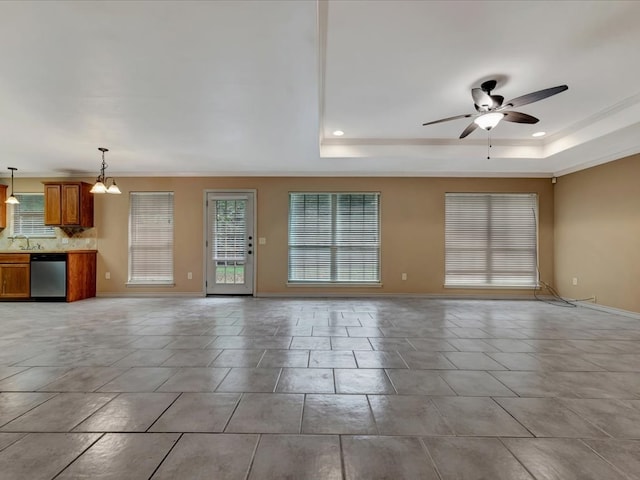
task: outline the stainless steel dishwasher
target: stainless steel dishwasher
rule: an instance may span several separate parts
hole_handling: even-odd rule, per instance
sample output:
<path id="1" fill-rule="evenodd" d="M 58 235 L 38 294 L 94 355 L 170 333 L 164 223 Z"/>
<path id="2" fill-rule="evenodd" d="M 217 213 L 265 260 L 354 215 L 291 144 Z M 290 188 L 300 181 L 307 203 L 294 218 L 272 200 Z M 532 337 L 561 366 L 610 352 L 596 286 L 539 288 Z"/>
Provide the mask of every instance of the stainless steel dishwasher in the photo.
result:
<path id="1" fill-rule="evenodd" d="M 31 268 L 31 299 L 38 301 L 66 301 L 66 271 L 67 255 L 64 253 L 31 253 Z"/>

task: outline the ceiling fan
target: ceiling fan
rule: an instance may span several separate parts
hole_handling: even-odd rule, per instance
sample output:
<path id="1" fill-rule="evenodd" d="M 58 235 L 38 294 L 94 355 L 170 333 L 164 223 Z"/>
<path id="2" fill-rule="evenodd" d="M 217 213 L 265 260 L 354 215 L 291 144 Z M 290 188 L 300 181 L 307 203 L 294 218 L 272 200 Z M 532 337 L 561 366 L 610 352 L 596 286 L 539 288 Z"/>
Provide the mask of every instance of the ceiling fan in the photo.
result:
<path id="1" fill-rule="evenodd" d="M 511 109 L 539 101 L 562 92 L 568 89 L 568 85 L 562 85 L 530 93 L 505 102 L 503 96 L 491 94 L 497 84 L 497 80 L 489 80 L 482 83 L 479 88 L 472 88 L 471 93 L 477 113 L 463 114 L 422 124 L 425 126 L 463 118 L 474 118 L 473 122 L 468 125 L 459 137 L 461 139 L 466 137 L 478 127 L 488 131 L 495 127 L 502 120 L 517 123 L 536 124 L 540 119 L 527 114 L 510 110 Z"/>

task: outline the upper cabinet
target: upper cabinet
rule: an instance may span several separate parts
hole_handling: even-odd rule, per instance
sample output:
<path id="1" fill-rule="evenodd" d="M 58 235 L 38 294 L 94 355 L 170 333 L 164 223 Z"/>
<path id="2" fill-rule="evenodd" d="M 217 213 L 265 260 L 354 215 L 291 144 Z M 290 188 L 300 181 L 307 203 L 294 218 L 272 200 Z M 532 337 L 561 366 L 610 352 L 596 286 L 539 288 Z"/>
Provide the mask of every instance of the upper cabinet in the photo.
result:
<path id="1" fill-rule="evenodd" d="M 94 202 L 93 195 L 90 193 L 91 185 L 85 182 L 44 182 L 44 198 L 45 202 L 44 221 L 45 225 L 64 227 L 68 227 L 89 228 L 94 226 L 93 220 L 94 214 Z"/>
<path id="2" fill-rule="evenodd" d="M 7 186 L 0 183 L 0 203 L 1 201 L 0 210 L 0 229 L 6 228 L 6 216 L 7 206 L 4 202 L 6 198 L 6 194 Z"/>

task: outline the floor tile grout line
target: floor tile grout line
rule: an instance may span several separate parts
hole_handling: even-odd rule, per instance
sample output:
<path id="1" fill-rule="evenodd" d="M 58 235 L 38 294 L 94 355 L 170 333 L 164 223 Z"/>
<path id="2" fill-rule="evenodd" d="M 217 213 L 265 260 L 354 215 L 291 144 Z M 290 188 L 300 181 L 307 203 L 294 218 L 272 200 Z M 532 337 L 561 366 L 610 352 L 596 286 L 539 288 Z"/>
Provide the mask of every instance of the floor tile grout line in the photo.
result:
<path id="1" fill-rule="evenodd" d="M 144 433 L 160 433 L 158 432 L 151 432 L 149 431 L 158 421 L 178 400 L 178 399 L 182 397 L 183 393 L 184 392 L 180 392 L 169 404 L 144 431 Z"/>
<path id="2" fill-rule="evenodd" d="M 84 449 L 70 462 L 56 474 L 50 480 L 54 480 L 57 478 L 66 470 L 77 461 L 91 448 L 100 440 L 106 435 L 106 432 L 98 435 L 99 436 Z"/>
<path id="3" fill-rule="evenodd" d="M 460 436 L 453 427 L 447 419 L 445 415 L 444 416 L 440 409 L 437 404 L 433 399 L 434 398 L 430 397 L 428 399 L 428 403 L 432 405 L 439 416 L 447 427 L 452 433 L 454 437 L 456 437 Z"/>
<path id="4" fill-rule="evenodd" d="M 524 428 L 526 431 L 530 433 L 532 439 L 533 438 L 538 438 L 536 434 L 532 431 L 524 424 L 519 420 L 501 404 L 492 396 L 488 397 L 486 398 L 488 398 L 503 411 L 508 414 L 511 418 Z"/>
<path id="5" fill-rule="evenodd" d="M 303 399 L 300 417 L 299 422 L 298 435 L 302 435 L 303 433 L 303 426 L 305 410 L 307 402 L 307 398 L 308 394 L 304 392 L 303 397 Z"/>
<path id="6" fill-rule="evenodd" d="M 277 390 L 278 384 L 281 378 L 285 367 L 280 367 L 279 370 L 277 378 L 272 391 L 269 393 L 277 393 Z"/>
<path id="7" fill-rule="evenodd" d="M 340 462 L 341 470 L 341 476 L 342 480 L 346 480 L 347 479 L 347 475 L 345 461 L 344 456 L 343 439 L 343 435 L 339 434 L 341 435 L 338 435 L 339 449 Z"/>
<path id="8" fill-rule="evenodd" d="M 232 432 L 226 432 L 227 429 L 233 417 L 238 409 L 240 404 L 244 398 L 246 394 L 245 392 L 241 392 L 243 393 L 239 393 L 238 397 L 232 410 L 223 427 L 220 432 L 221 433 L 234 433 Z"/>
<path id="9" fill-rule="evenodd" d="M 625 472 L 599 452 L 593 447 L 586 442 L 584 438 L 578 438 L 577 440 L 579 441 L 587 448 L 609 465 L 616 471 L 622 475 L 622 476 L 633 480 L 631 476 L 630 478 Z"/>
<path id="10" fill-rule="evenodd" d="M 249 464 L 244 478 L 246 480 L 248 480 L 255 461 L 256 456 L 259 445 L 262 440 L 263 436 L 263 434 L 257 434 L 257 437 L 255 445 L 253 449 Z"/>
<path id="11" fill-rule="evenodd" d="M 215 368 L 225 368 L 228 370 L 227 371 L 222 378 L 215 387 L 211 393 L 216 392 L 218 391 L 217 390 L 228 376 L 229 376 L 231 372 L 234 367 L 212 367 Z M 219 393 L 235 393 L 233 392 L 217 392 Z"/>
<path id="12" fill-rule="evenodd" d="M 439 470 L 437 465 L 433 457 L 424 440 L 423 436 L 418 436 L 417 439 L 422 447 L 423 451 L 425 455 L 429 460 L 439 480 L 444 480 L 442 475 Z"/>
<path id="13" fill-rule="evenodd" d="M 76 428 L 85 421 L 92 417 L 92 416 L 112 402 L 117 398 L 119 397 L 121 393 L 115 393 L 115 394 L 112 398 L 95 410 L 80 421 L 71 427 L 68 431 L 70 433 L 77 433 L 72 431 Z M 96 393 L 101 393 L 103 392 L 94 392 Z M 76 432 L 79 433 L 81 432 Z"/>
<path id="14" fill-rule="evenodd" d="M 366 398 L 369 410 L 370 413 L 373 420 L 376 432 L 376 435 L 380 436 L 381 435 L 380 430 L 377 419 L 371 404 L 371 394 L 365 394 L 365 398 Z"/>
<path id="15" fill-rule="evenodd" d="M 442 372 L 438 370 L 437 374 L 440 379 L 445 382 L 446 385 L 454 392 L 456 396 L 461 396 L 455 388 L 442 376 Z"/>
<path id="16" fill-rule="evenodd" d="M 486 373 L 487 373 L 493 378 L 510 391 L 513 392 L 516 397 L 517 398 L 521 398 L 521 395 L 516 391 L 503 382 L 497 377 L 492 373 L 495 371 L 487 370 L 486 369 Z M 510 371 L 512 370 L 508 370 L 506 371 Z"/>
<path id="17" fill-rule="evenodd" d="M 8 421 L 3 424 L 0 424 L 0 431 L 10 423 L 18 419 L 37 408 L 42 405 L 51 400 L 61 394 L 58 392 L 39 392 L 36 391 L 32 392 L 23 392 L 26 393 L 41 393 L 45 394 L 48 393 L 52 393 L 52 396 L 46 399 L 24 412 Z M 22 392 L 0 392 L 3 393 L 24 393 Z"/>
<path id="18" fill-rule="evenodd" d="M 259 368 L 260 363 L 261 363 L 267 352 L 267 349 L 265 349 L 260 357 L 260 358 L 257 363 L 255 368 Z"/>
<path id="19" fill-rule="evenodd" d="M 564 407 L 568 409 L 568 410 L 576 415 L 580 418 L 604 433 L 611 438 L 616 438 L 604 429 L 600 427 L 594 423 L 587 417 L 582 414 L 577 410 L 573 408 L 569 405 L 567 405 L 562 401 L 565 397 L 552 397 L 555 399 Z M 620 404 L 619 399 L 611 399 L 616 403 Z M 575 400 L 580 400 L 580 398 L 576 398 Z"/>
<path id="20" fill-rule="evenodd" d="M 166 453 L 150 475 L 149 476 L 147 480 L 151 480 L 151 479 L 156 473 L 160 468 L 167 458 L 178 444 L 183 437 L 185 433 L 180 433 L 177 438 Z"/>
<path id="21" fill-rule="evenodd" d="M 537 478 L 534 474 L 516 454 L 509 447 L 504 441 L 505 438 L 518 438 L 516 437 L 505 437 L 499 436 L 498 439 L 504 447 L 509 453 L 522 467 L 534 480 Z"/>
<path id="22" fill-rule="evenodd" d="M 161 393 L 163 392 L 158 392 L 158 389 L 162 387 L 164 385 L 175 376 L 184 368 L 182 367 L 139 367 L 142 368 L 171 368 L 173 371 L 173 373 L 153 389 L 152 393 Z"/>

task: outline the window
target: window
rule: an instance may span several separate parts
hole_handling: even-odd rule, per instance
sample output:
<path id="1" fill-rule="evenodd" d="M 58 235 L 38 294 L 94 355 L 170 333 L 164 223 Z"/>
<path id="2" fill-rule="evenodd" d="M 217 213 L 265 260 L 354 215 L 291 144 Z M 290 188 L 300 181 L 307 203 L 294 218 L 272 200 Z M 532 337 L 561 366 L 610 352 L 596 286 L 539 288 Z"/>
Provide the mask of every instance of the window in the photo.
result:
<path id="1" fill-rule="evenodd" d="M 18 194 L 14 194 L 20 203 L 12 206 L 11 236 L 25 235 L 29 237 L 48 238 L 55 238 L 55 232 L 54 227 L 44 225 L 44 194 L 40 193 L 28 193 Z M 3 203 L 2 208 L 5 208 Z"/>
<path id="2" fill-rule="evenodd" d="M 129 238 L 129 284 L 173 284 L 173 192 L 130 192 Z"/>
<path id="3" fill-rule="evenodd" d="M 379 251 L 380 247 L 379 220 L 379 193 L 290 193 L 289 204 L 289 254 L 288 277 L 290 283 L 376 283 L 380 281 Z"/>
<path id="4" fill-rule="evenodd" d="M 445 249 L 446 253 L 445 268 L 445 285 L 456 287 L 535 287 L 537 283 L 537 194 L 469 194 L 447 193 L 445 199 Z"/>

